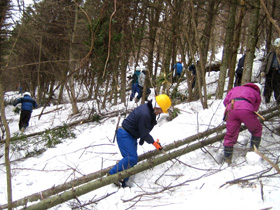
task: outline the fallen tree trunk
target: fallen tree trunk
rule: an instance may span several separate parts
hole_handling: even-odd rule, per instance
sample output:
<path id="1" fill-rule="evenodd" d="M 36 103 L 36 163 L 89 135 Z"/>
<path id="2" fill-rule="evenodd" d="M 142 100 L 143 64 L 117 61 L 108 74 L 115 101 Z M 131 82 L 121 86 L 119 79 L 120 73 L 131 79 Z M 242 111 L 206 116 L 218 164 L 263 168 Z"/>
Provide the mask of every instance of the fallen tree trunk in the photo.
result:
<path id="1" fill-rule="evenodd" d="M 138 164 L 133 167 L 129 169 L 110 176 L 100 178 L 96 180 L 79 187 L 74 188 L 71 190 L 67 191 L 55 196 L 43 200 L 36 204 L 27 207 L 22 209 L 31 210 L 38 210 L 50 208 L 67 201 L 95 190 L 130 176 L 146 170 L 161 164 L 165 162 L 200 148 L 216 142 L 221 140 L 225 136 L 225 132 L 221 134 L 203 141 L 192 144 L 185 147 L 172 152 L 167 153 L 164 155 L 157 157 L 153 159 L 149 159 L 142 163 Z"/>
<path id="2" fill-rule="evenodd" d="M 86 183 L 103 176 L 110 171 L 110 169 L 114 166 L 111 166 L 101 170 L 76 179 L 55 187 L 50 188 L 40 192 L 27 196 L 12 203 L 12 207 L 18 207 L 16 206 L 26 205 L 28 201 L 29 202 L 40 200 L 44 199 L 56 194 L 80 185 Z M 217 127 L 194 135 L 189 137 L 182 140 L 176 141 L 168 145 L 164 146 L 164 150 L 167 151 L 177 148 L 185 144 L 188 144 L 201 138 L 206 137 L 216 132 L 221 132 L 224 128 L 225 130 L 225 126 L 224 124 L 222 125 Z M 147 159 L 157 155 L 161 153 L 160 151 L 154 150 L 149 152 L 148 152 L 139 156 L 138 160 L 140 162 Z M 1 205 L 0 209 L 6 207 L 6 205 Z"/>
<path id="3" fill-rule="evenodd" d="M 73 188 L 80 185 L 84 184 L 101 177 L 107 174 L 113 166 L 111 166 L 104 169 L 82 177 L 78 178 L 67 183 L 50 188 L 41 192 L 36 193 L 13 202 L 11 207 L 17 207 L 22 205 L 26 205 L 29 202 L 45 199 L 56 194 Z M 164 151 L 170 151 L 174 149 L 193 142 L 199 139 L 204 138 L 216 132 L 220 132 L 225 128 L 225 124 L 217 127 L 195 135 L 179 141 L 176 141 L 168 145 L 164 146 Z M 139 156 L 139 162 L 152 157 L 161 153 L 160 151 L 154 150 Z M 265 116 L 266 121 L 267 120 L 276 116 L 279 115 L 280 111 L 278 109 L 274 109 L 273 112 Z M 173 154 L 174 152 L 164 154 L 166 161 L 175 158 Z M 217 139 L 212 143 L 219 141 L 224 137 L 225 133 L 222 133 L 210 139 Z M 119 174 L 117 179 L 113 179 L 108 184 L 112 183 L 122 178 Z M 195 145 L 201 145 L 199 148 L 203 147 L 205 141 L 201 141 Z M 1 209 L 7 207 L 7 204 L 0 206 Z M 241 131 L 246 129 L 246 127 L 242 125 Z M 208 139 L 205 144 L 208 145 Z M 191 147 L 192 146 L 188 146 L 183 149 Z M 175 152 L 182 151 L 180 150 L 176 150 Z M 100 187 L 107 185 L 106 184 Z M 186 153 L 182 153 L 182 155 Z M 136 173 L 130 174 L 132 175 Z M 185 150 L 188 151 L 190 150 Z M 112 177 L 114 176 L 109 176 Z"/>

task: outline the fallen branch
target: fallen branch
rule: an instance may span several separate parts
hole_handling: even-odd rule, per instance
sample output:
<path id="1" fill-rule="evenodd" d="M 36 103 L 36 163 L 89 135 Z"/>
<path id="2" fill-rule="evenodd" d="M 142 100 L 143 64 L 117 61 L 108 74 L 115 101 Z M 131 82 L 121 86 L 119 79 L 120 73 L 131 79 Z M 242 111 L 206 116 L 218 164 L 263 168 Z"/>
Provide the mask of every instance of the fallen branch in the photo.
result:
<path id="1" fill-rule="evenodd" d="M 269 163 L 278 173 L 279 174 L 280 174 L 280 170 L 278 166 L 278 165 L 275 164 L 264 155 L 260 152 L 258 150 L 255 146 L 254 144 L 254 152 L 256 153 Z"/>
<path id="2" fill-rule="evenodd" d="M 267 173 L 273 168 L 269 168 L 269 169 L 255 173 L 249 175 L 236 179 L 229 181 L 228 181 L 219 187 L 220 188 L 221 188 L 228 184 L 232 185 L 233 184 L 237 184 L 250 181 L 253 180 L 258 179 L 262 177 L 268 177 L 276 175 L 277 174 L 271 174 L 267 176 L 263 176 L 263 174 Z M 246 177 L 250 177 L 253 176 L 255 177 L 249 178 Z M 246 178 L 248 179 L 245 179 Z"/>
<path id="3" fill-rule="evenodd" d="M 64 107 L 61 107 L 57 108 L 53 110 L 39 114 L 39 115 L 32 116 L 32 117 L 36 117 L 41 115 L 48 114 L 52 112 L 57 111 L 63 108 Z"/>

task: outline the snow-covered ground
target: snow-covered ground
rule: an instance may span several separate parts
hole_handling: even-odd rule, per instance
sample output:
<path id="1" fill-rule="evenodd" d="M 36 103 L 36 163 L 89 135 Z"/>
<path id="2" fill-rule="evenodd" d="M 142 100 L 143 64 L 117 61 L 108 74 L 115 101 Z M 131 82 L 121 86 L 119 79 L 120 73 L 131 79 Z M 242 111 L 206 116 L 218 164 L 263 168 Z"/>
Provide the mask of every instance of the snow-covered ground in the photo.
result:
<path id="1" fill-rule="evenodd" d="M 250 135 L 249 131 L 242 131 L 240 135 L 234 151 L 233 163 L 230 167 L 225 164 L 219 165 L 215 160 L 223 154 L 222 142 L 195 151 L 130 177 L 129 188 L 119 189 L 112 184 L 86 194 L 78 198 L 81 203 L 100 200 L 83 209 L 111 210 L 138 209 L 169 209 L 246 210 L 254 210 L 267 209 L 280 210 L 280 178 L 275 169 L 267 170 L 271 168 L 269 164 L 253 152 L 246 152 L 249 146 Z M 76 178 L 99 170 L 114 165 L 121 157 L 117 144 L 112 142 L 117 122 L 117 116 L 105 120 L 78 125 L 70 130 L 76 134 L 75 138 L 64 139 L 63 142 L 37 156 L 18 161 L 27 151 L 19 151 L 11 152 L 12 172 L 13 201 L 69 181 Z M 224 109 L 222 100 L 216 100 L 213 96 L 208 102 L 208 109 L 203 109 L 200 101 L 184 102 L 174 107 L 181 109 L 179 116 L 169 122 L 167 115 L 163 113 L 151 134 L 155 139 L 159 139 L 163 147 L 173 142 L 223 124 L 222 120 Z M 62 107 L 57 111 L 42 115 L 40 119 L 37 119 L 43 108 L 35 109 L 25 134 L 37 132 L 79 119 L 70 116 L 71 108 L 70 103 L 56 106 L 50 106 L 46 108 L 46 112 Z M 280 151 L 280 137 L 264 126 L 263 131 L 263 140 L 260 147 L 260 151 L 270 158 L 273 162 L 279 161 Z M 6 177 L 4 156 L 0 160 L 0 204 L 5 204 L 7 200 Z M 18 128 L 18 122 L 19 116 L 12 111 L 14 107 L 7 105 L 6 112 L 12 136 L 19 133 Z M 217 84 L 212 82 L 218 78 L 218 72 L 211 72 L 206 78 L 209 93 L 215 93 Z M 83 111 L 79 118 L 86 117 L 88 108 L 93 106 L 91 101 L 87 103 L 79 103 L 79 107 Z M 153 145 L 146 144 L 138 147 L 138 155 L 142 154 L 155 149 Z M 69 209 L 79 202 L 72 200 L 51 209 Z M 107 112 L 124 108 L 123 103 L 110 108 Z M 248 179 L 248 181 L 231 184 L 226 183 L 241 178 Z M 273 99 L 269 105 L 262 103 L 260 110 L 264 110 L 275 103 Z M 129 102 L 128 108 L 136 107 L 135 102 Z M 265 122 L 270 129 L 273 124 Z M 30 137 L 26 141 L 31 142 L 34 137 Z M 5 146 L 1 145 L 1 155 Z M 279 124 L 279 117 L 274 121 Z M 181 89 L 187 86 L 184 82 Z M 36 146 L 29 145 L 31 150 Z"/>

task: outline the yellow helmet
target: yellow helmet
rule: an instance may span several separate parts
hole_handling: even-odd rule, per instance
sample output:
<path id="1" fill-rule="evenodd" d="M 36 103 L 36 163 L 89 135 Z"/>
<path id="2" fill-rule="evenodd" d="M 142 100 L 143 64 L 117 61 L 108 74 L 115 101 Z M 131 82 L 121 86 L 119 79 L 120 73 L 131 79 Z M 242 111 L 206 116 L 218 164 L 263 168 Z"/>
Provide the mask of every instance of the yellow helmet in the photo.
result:
<path id="1" fill-rule="evenodd" d="M 160 107 L 164 113 L 168 113 L 167 109 L 168 110 L 170 108 L 171 104 L 171 100 L 166 94 L 162 94 L 157 96 L 156 97 L 156 101 L 157 103 Z"/>

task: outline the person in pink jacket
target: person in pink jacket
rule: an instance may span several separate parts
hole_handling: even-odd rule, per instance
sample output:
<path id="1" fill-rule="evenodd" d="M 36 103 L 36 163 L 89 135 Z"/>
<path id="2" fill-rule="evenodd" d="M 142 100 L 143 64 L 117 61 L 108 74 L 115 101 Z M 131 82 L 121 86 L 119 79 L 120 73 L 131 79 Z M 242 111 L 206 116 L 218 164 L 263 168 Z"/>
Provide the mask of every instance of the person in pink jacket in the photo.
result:
<path id="1" fill-rule="evenodd" d="M 237 141 L 242 121 L 245 124 L 249 131 L 252 135 L 251 142 L 251 148 L 255 146 L 258 148 L 260 144 L 262 132 L 262 126 L 260 122 L 257 117 L 256 112 L 258 111 L 261 101 L 261 85 L 257 83 L 248 83 L 241 86 L 235 87 L 229 91 L 226 97 L 223 102 L 226 108 L 225 111 L 224 120 L 226 121 L 226 125 L 227 131 L 224 140 L 224 161 L 231 165 L 231 161 L 233 152 L 233 147 Z"/>

